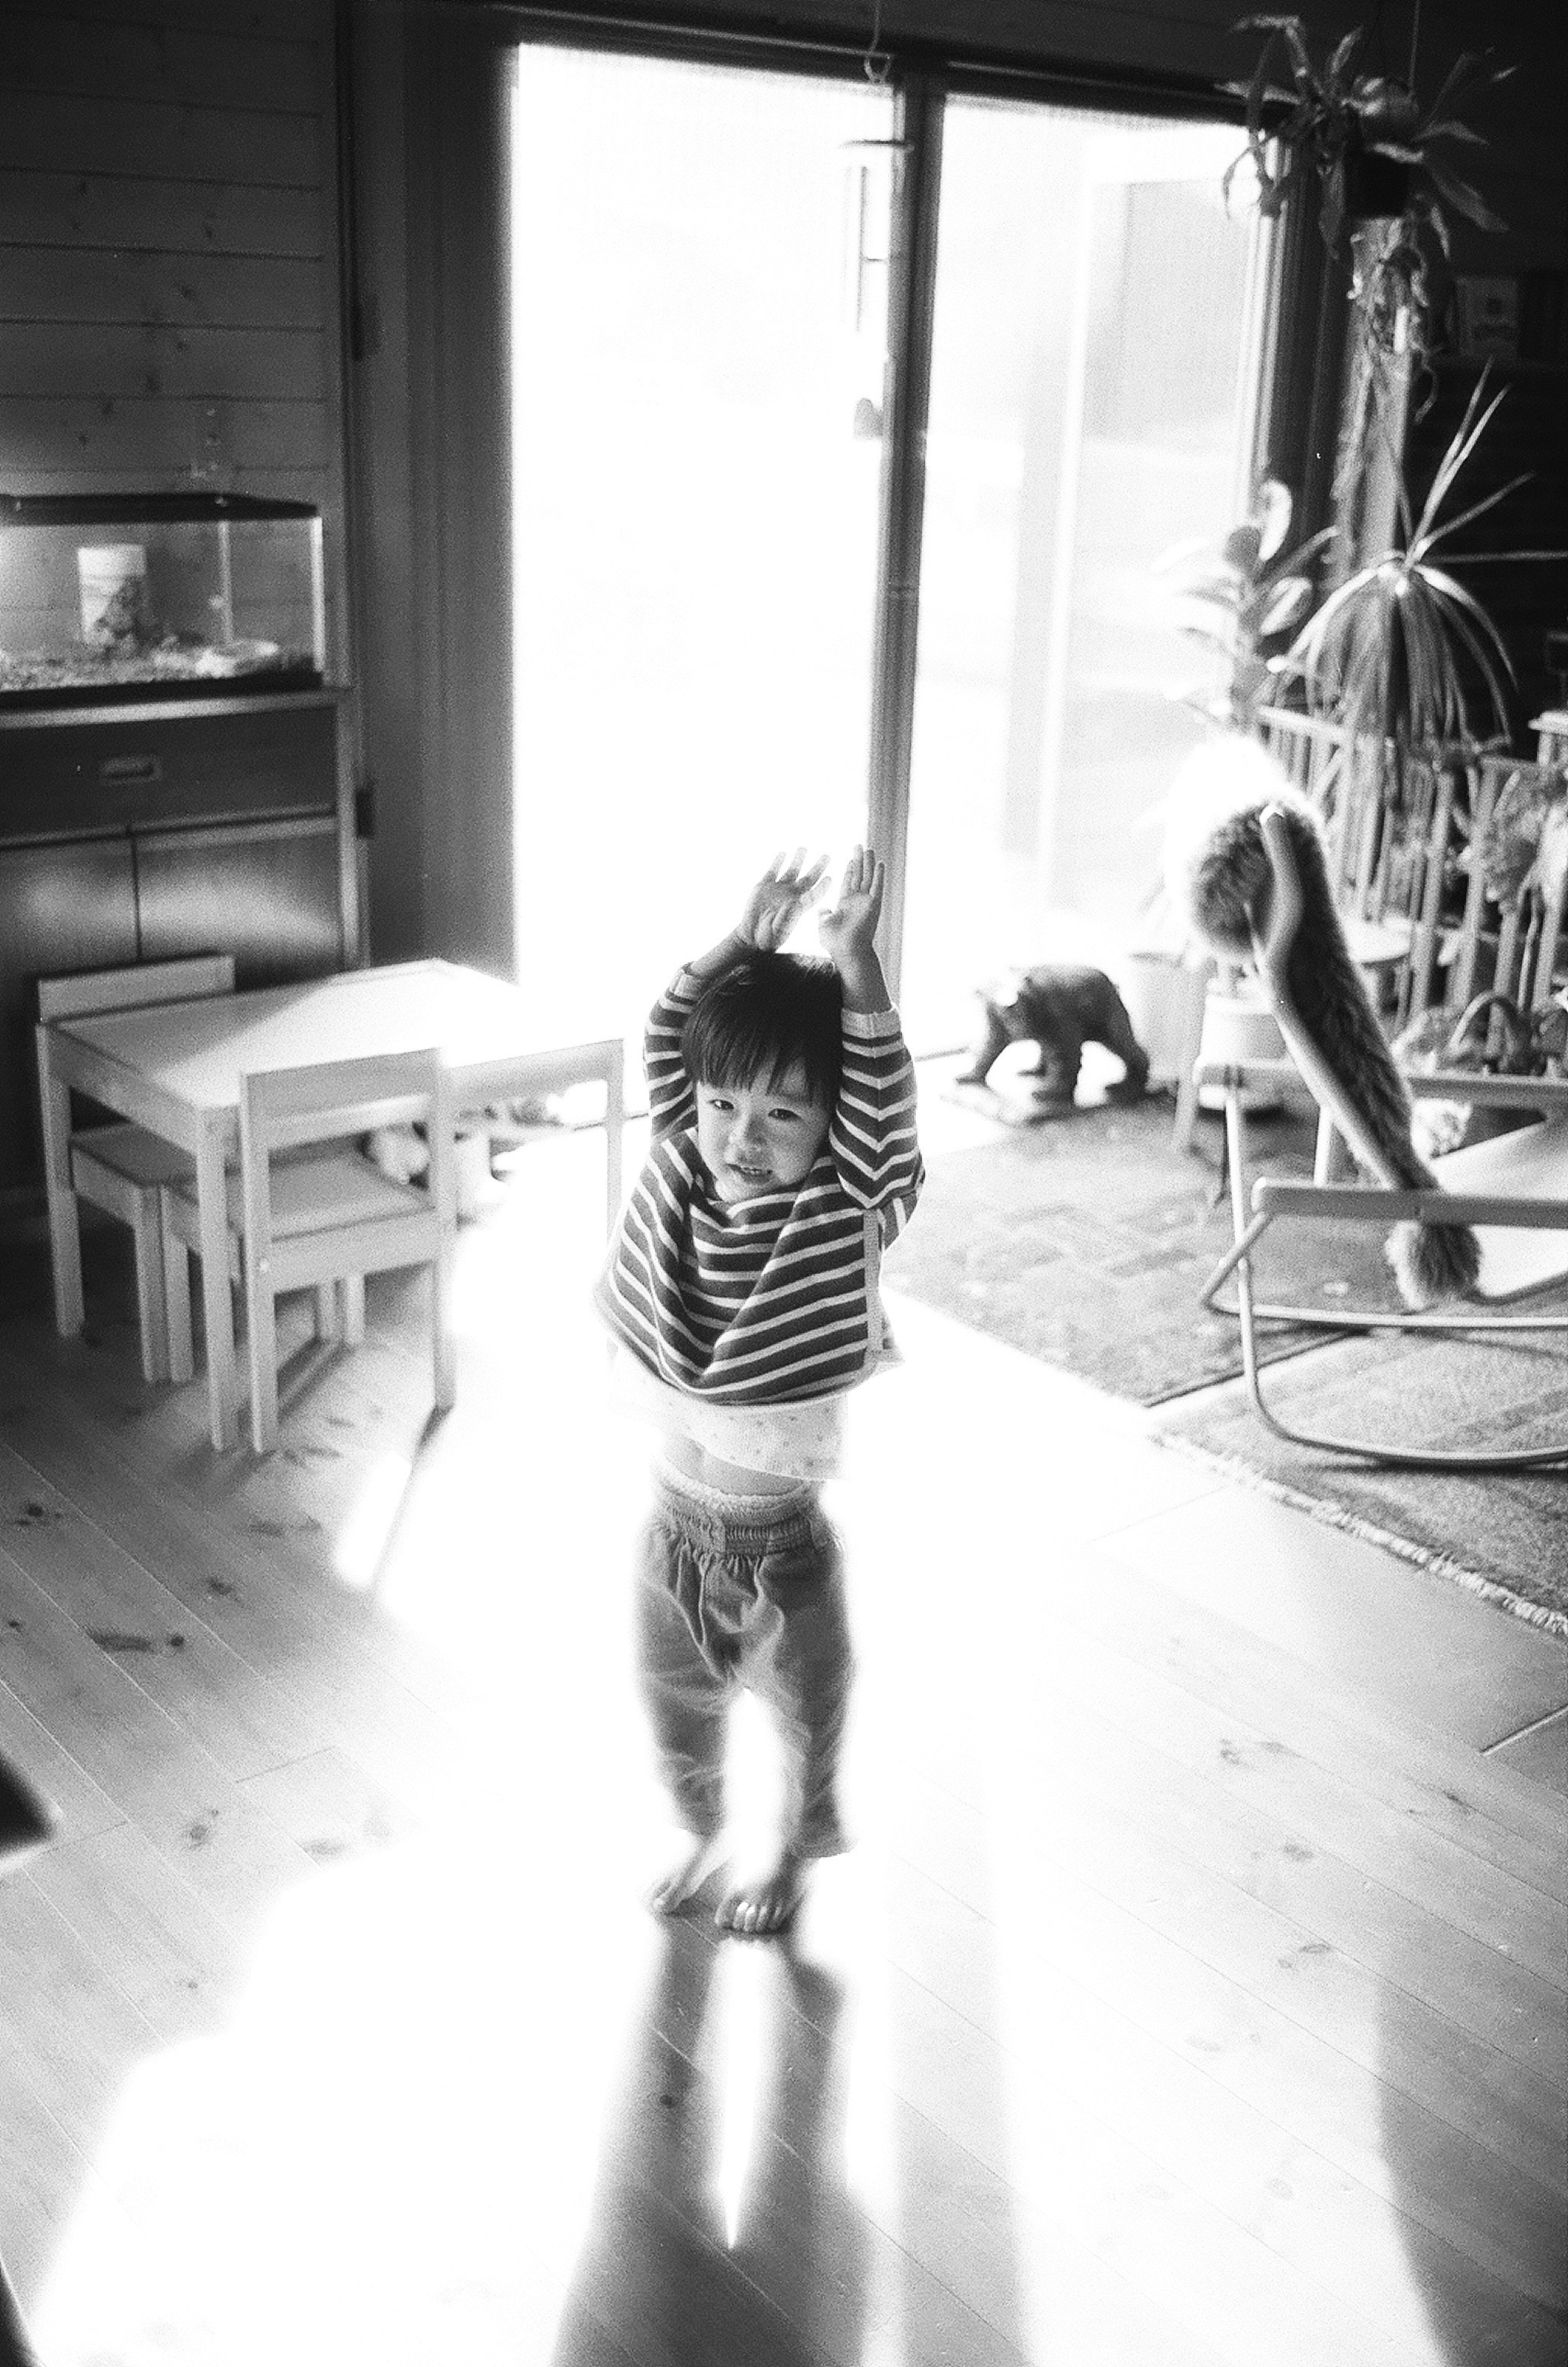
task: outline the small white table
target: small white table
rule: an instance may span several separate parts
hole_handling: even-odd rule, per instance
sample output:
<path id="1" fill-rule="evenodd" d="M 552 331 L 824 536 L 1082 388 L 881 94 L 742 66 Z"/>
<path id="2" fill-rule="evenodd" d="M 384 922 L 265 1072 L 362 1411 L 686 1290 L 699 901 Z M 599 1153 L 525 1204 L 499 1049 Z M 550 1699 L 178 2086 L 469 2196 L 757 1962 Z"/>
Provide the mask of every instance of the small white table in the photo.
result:
<path id="1" fill-rule="evenodd" d="M 346 972 L 298 985 L 59 1021 L 40 1030 L 40 1083 L 56 1327 L 63 1337 L 80 1333 L 84 1319 L 77 1203 L 70 1184 L 70 1093 L 75 1089 L 191 1154 L 196 1165 L 212 1441 L 220 1451 L 236 1441 L 238 1392 L 229 1272 L 226 1168 L 237 1161 L 241 1079 L 247 1073 L 438 1046 L 454 1082 L 454 1108 L 459 1116 L 498 1101 L 595 1081 L 605 1084 L 606 1223 L 615 1225 L 621 1188 L 624 1042 L 617 1036 L 563 1046 L 540 1046 L 529 1000 L 511 984 L 440 959 Z"/>

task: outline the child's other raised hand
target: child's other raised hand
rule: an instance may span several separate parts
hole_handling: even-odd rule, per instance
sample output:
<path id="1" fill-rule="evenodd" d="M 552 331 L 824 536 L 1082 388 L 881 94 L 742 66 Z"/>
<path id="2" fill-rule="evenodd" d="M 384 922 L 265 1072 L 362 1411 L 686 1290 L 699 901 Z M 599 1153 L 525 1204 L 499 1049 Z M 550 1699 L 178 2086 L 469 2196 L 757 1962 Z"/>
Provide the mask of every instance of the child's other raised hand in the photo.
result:
<path id="1" fill-rule="evenodd" d="M 750 892 L 735 934 L 746 944 L 761 950 L 778 949 L 818 892 L 828 869 L 825 857 L 807 864 L 805 848 L 798 848 L 792 856 L 780 852 Z"/>
<path id="2" fill-rule="evenodd" d="M 857 845 L 848 860 L 836 903 L 818 917 L 822 947 L 842 974 L 852 965 L 869 960 L 874 955 L 874 936 L 882 907 L 885 887 L 885 866 L 866 848 Z"/>

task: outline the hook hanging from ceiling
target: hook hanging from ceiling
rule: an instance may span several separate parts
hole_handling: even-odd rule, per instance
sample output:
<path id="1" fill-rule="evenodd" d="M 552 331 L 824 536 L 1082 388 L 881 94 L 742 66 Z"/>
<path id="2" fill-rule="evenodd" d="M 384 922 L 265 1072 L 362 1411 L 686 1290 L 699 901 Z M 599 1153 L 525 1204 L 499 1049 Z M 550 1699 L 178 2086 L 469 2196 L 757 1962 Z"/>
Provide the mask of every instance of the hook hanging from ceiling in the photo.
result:
<path id="1" fill-rule="evenodd" d="M 867 48 L 863 60 L 863 70 L 867 80 L 874 86 L 885 86 L 889 79 L 892 62 L 890 55 L 881 48 L 882 0 L 872 0 L 872 23 Z"/>

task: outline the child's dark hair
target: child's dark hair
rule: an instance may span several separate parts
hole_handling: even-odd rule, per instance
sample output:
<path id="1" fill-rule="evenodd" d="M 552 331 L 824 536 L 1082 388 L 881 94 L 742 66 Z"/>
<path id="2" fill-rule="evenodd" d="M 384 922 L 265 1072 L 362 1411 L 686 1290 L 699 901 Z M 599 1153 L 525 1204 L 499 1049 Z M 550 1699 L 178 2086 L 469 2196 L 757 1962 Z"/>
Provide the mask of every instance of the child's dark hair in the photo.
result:
<path id="1" fill-rule="evenodd" d="M 682 1035 L 682 1054 L 693 1082 L 721 1089 L 748 1086 L 761 1079 L 776 1090 L 790 1069 L 798 1063 L 813 1093 L 831 1108 L 836 1102 L 840 1086 L 842 986 L 838 971 L 829 960 L 753 948 L 706 986 Z"/>

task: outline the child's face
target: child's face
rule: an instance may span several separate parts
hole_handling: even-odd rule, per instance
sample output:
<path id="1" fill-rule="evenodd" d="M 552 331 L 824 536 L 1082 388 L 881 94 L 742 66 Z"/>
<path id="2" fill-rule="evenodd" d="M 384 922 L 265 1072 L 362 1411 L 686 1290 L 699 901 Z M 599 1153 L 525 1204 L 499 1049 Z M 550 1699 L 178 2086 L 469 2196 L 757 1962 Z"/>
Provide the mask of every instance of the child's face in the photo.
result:
<path id="1" fill-rule="evenodd" d="M 696 1085 L 698 1149 L 721 1199 L 732 1203 L 794 1187 L 806 1179 L 821 1150 L 830 1124 L 831 1109 L 811 1089 L 798 1063 L 775 1085 L 764 1081 L 742 1086 Z"/>

